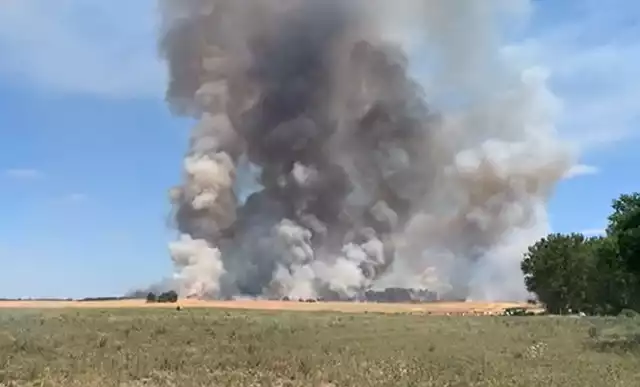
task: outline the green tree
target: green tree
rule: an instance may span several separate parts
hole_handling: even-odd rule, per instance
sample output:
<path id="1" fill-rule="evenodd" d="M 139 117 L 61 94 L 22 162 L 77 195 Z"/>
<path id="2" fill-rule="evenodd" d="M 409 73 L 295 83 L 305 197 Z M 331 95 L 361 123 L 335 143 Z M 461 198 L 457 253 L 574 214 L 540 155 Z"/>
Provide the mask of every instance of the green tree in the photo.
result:
<path id="1" fill-rule="evenodd" d="M 149 303 L 153 303 L 157 301 L 157 297 L 153 292 L 149 292 L 146 297 L 146 301 Z"/>
<path id="2" fill-rule="evenodd" d="M 605 315 L 617 314 L 622 310 L 631 306 L 632 287 L 631 289 L 633 276 L 629 273 L 625 264 L 621 259 L 618 253 L 618 247 L 615 239 L 610 237 L 599 237 L 588 240 L 596 260 L 589 287 L 589 294 L 588 298 L 592 306 L 588 312 L 596 314 L 607 314 Z"/>
<path id="3" fill-rule="evenodd" d="M 177 302 L 178 298 L 178 294 L 174 291 L 173 290 L 171 291 L 165 292 L 160 295 L 157 300 L 158 302 L 163 303 L 173 303 Z"/>
<path id="4" fill-rule="evenodd" d="M 612 205 L 613 209 L 613 213 L 608 218 L 609 222 L 607 230 L 607 233 L 616 240 L 618 247 L 618 251 L 629 271 L 637 277 L 640 277 L 640 193 L 634 193 L 621 195 L 618 199 L 614 200 Z"/>
<path id="5" fill-rule="evenodd" d="M 592 307 L 590 298 L 593 293 L 593 276 L 597 261 L 594 252 L 593 243 L 582 234 L 551 234 L 541 239 L 528 249 L 521 264 L 521 269 L 525 276 L 525 283 L 528 290 L 536 295 L 541 302 L 545 304 L 550 313 L 565 314 L 571 310 L 590 311 Z"/>
<path id="6" fill-rule="evenodd" d="M 625 194 L 614 200 L 612 206 L 613 212 L 608 218 L 607 234 L 615 241 L 619 258 L 626 270 L 624 278 L 628 285 L 628 307 L 633 309 L 640 310 L 640 193 L 634 193 L 630 194 Z"/>
<path id="7" fill-rule="evenodd" d="M 580 234 L 552 234 L 540 240 L 528 249 L 521 266 L 528 290 L 536 294 L 539 300 L 545 304 L 551 313 L 565 313 L 571 309 L 596 314 L 616 314 L 625 309 L 633 309 L 640 310 L 640 193 L 622 195 L 612 203 L 613 212 L 608 218 L 607 237 L 587 238 Z"/>

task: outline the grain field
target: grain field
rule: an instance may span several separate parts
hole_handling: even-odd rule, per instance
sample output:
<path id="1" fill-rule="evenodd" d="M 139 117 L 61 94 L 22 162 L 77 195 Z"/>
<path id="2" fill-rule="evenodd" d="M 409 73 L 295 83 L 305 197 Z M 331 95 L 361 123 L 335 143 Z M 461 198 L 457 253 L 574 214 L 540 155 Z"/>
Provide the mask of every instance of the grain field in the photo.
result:
<path id="1" fill-rule="evenodd" d="M 598 334 L 594 326 L 606 320 L 543 316 L 529 317 L 465 317 L 418 314 L 353 313 L 195 308 L 186 308 L 181 311 L 164 308 L 59 308 L 37 309 L 23 307 L 0 309 L 0 385 L 16 387 L 31 386 L 69 387 L 270 386 L 314 386 L 321 387 L 356 386 L 556 386 L 570 387 L 640 386 L 640 363 L 635 346 L 597 346 Z"/>

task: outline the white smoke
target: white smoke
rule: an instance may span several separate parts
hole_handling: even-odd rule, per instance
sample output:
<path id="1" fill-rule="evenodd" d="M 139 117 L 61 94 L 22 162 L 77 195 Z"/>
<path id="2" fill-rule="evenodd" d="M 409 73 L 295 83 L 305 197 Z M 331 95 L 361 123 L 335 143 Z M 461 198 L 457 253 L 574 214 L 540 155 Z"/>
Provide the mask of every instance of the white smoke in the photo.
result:
<path id="1" fill-rule="evenodd" d="M 526 297 L 520 265 L 522 254 L 530 244 L 549 231 L 546 213 L 546 202 L 555 185 L 571 167 L 574 161 L 567 145 L 559 142 L 554 123 L 562 105 L 548 88 L 546 71 L 540 67 L 520 68 L 502 50 L 500 25 L 509 22 L 523 22 L 533 9 L 529 0 L 473 1 L 407 0 L 398 6 L 382 1 L 378 5 L 384 9 L 383 23 L 391 38 L 403 43 L 417 58 L 432 55 L 436 58 L 423 64 L 430 69 L 419 74 L 429 96 L 435 101 L 442 99 L 454 106 L 448 110 L 444 105 L 439 145 L 454 156 L 452 162 L 443 168 L 440 191 L 437 199 L 425 205 L 421 214 L 416 215 L 402 236 L 403 246 L 392 271 L 381 282 L 388 286 L 422 286 L 445 293 L 452 291 L 452 283 L 469 282 L 465 297 L 477 299 L 520 299 Z M 471 265 L 459 260 L 455 238 L 463 245 L 468 237 L 470 223 L 478 229 L 474 232 L 494 235 L 489 244 L 478 244 L 477 261 Z"/>
<path id="2" fill-rule="evenodd" d="M 524 248 L 547 231 L 546 202 L 553 189 L 574 163 L 568 148 L 559 141 L 553 124 L 561 104 L 547 88 L 547 74 L 540 68 L 523 69 L 515 66 L 501 48 L 504 21 L 521 20 L 531 11 L 529 1 L 487 0 L 326 1 L 169 0 L 161 1 L 164 31 L 161 47 L 172 74 L 166 97 L 173 112 L 198 116 L 185 162 L 184 183 L 172 192 L 177 228 L 186 236 L 171 248 L 181 285 L 181 295 L 220 296 L 352 297 L 373 286 L 429 287 L 453 298 L 494 299 L 526 297 L 519 265 Z M 239 171 L 259 169 L 258 191 L 245 198 L 237 189 L 248 184 Z M 416 63 L 423 65 L 420 74 L 415 72 Z"/>
<path id="3" fill-rule="evenodd" d="M 195 240 L 187 235 L 183 235 L 180 240 L 173 242 L 168 246 L 174 263 L 179 272 L 174 276 L 174 281 L 179 288 L 179 294 L 185 297 L 199 297 L 204 296 L 215 297 L 219 295 L 220 288 L 219 281 L 224 271 L 223 264 L 220 257 L 220 251 L 214 247 L 210 247 L 206 241 L 202 240 Z"/>

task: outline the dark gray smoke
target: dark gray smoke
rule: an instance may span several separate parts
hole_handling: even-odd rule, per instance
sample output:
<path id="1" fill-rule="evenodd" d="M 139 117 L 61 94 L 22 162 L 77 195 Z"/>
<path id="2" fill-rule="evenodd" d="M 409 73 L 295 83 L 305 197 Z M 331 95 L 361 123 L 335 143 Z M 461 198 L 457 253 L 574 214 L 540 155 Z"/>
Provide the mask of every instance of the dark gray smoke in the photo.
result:
<path id="1" fill-rule="evenodd" d="M 545 220 L 543 206 L 549 192 L 570 166 L 566 151 L 556 142 L 540 101 L 542 90 L 535 73 L 515 79 L 506 89 L 487 77 L 502 72 L 487 65 L 490 55 L 498 52 L 491 39 L 492 11 L 501 9 L 501 2 L 448 1 L 314 0 L 162 0 L 163 25 L 161 50 L 168 63 L 170 79 L 166 98 L 173 112 L 198 118 L 184 163 L 184 183 L 172 191 L 176 225 L 183 237 L 169 247 L 177 269 L 176 279 L 182 296 L 213 297 L 228 296 L 351 297 L 379 284 L 420 287 L 427 285 L 454 297 L 503 298 L 523 290 L 518 268 L 522 244 L 512 240 Z M 429 108 L 425 89 L 411 77 L 406 49 L 408 36 L 430 47 L 443 66 L 431 87 L 434 95 L 447 87 L 478 101 L 453 114 Z M 248 162 L 260 170 L 259 189 L 244 201 L 239 199 L 239 164 Z"/>

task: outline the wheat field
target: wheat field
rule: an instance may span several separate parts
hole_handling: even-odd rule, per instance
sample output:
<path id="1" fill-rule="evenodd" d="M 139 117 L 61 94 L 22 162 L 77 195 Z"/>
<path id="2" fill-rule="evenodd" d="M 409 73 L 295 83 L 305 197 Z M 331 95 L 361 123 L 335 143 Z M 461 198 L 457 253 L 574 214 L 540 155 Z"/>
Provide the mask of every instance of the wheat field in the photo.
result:
<path id="1" fill-rule="evenodd" d="M 177 304 L 186 308 L 211 308 L 298 311 L 329 311 L 349 313 L 377 312 L 382 313 L 416 313 L 440 315 L 445 314 L 500 314 L 505 308 L 514 307 L 521 307 L 540 310 L 524 303 L 506 302 L 497 302 L 493 303 L 481 302 L 437 302 L 408 304 L 400 303 L 333 302 L 316 302 L 312 303 L 289 301 L 246 300 L 224 301 L 182 300 Z M 147 303 L 143 300 L 119 300 L 115 301 L 0 301 L 0 308 L 54 309 L 61 308 L 96 308 L 107 309 L 130 308 L 175 308 L 176 304 Z"/>

